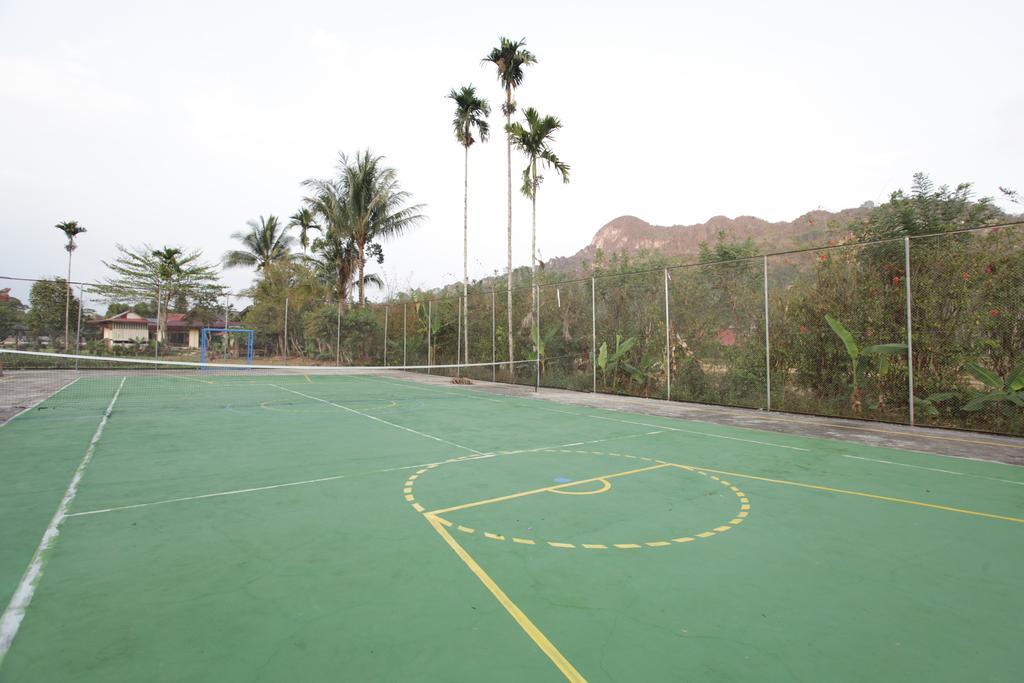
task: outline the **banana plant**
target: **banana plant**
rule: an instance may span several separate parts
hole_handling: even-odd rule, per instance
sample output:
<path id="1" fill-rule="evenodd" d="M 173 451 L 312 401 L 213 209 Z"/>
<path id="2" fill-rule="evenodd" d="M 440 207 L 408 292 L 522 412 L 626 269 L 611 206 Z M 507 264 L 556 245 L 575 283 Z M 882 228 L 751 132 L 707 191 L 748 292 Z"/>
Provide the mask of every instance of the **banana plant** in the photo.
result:
<path id="1" fill-rule="evenodd" d="M 609 370 L 612 374 L 613 382 L 612 387 L 614 388 L 616 380 L 616 376 L 619 364 L 623 356 L 633 347 L 636 342 L 636 337 L 631 337 L 624 340 L 620 334 L 616 334 L 615 349 L 613 352 L 609 353 L 607 342 L 602 342 L 599 351 L 597 359 L 597 365 L 602 373 L 602 381 L 604 388 L 607 388 L 607 378 Z"/>
<path id="2" fill-rule="evenodd" d="M 991 371 L 975 363 L 967 363 L 964 367 L 968 372 L 991 390 L 987 391 L 973 391 L 968 395 L 969 401 L 963 406 L 963 410 L 970 412 L 978 411 L 992 404 L 998 406 L 1003 414 L 1013 422 L 1019 421 L 1024 413 L 1024 362 L 1022 362 L 1003 379 Z"/>
<path id="3" fill-rule="evenodd" d="M 531 349 L 527 351 L 527 356 L 529 360 L 536 360 L 539 355 L 541 367 L 540 369 L 542 374 L 545 370 L 545 363 L 547 356 L 546 351 L 547 345 L 554 337 L 558 333 L 558 328 L 552 328 L 538 340 L 538 334 L 537 325 L 531 326 L 531 338 L 534 344 L 535 350 Z"/>
<path id="4" fill-rule="evenodd" d="M 826 314 L 825 319 L 832 330 L 842 341 L 851 361 L 851 370 L 853 389 L 851 407 L 856 414 L 861 414 L 862 410 L 861 390 L 859 385 L 860 377 L 860 359 L 867 357 L 877 358 L 879 374 L 884 376 L 889 370 L 891 356 L 898 355 L 907 352 L 907 345 L 903 343 L 891 343 L 879 344 L 863 347 L 858 343 L 852 334 L 840 321 L 830 315 Z"/>
<path id="5" fill-rule="evenodd" d="M 644 357 L 638 364 L 634 365 L 626 361 L 621 362 L 623 367 L 629 375 L 631 381 L 642 388 L 642 395 L 649 398 L 650 381 L 661 371 L 663 364 L 660 359 L 652 357 Z"/>

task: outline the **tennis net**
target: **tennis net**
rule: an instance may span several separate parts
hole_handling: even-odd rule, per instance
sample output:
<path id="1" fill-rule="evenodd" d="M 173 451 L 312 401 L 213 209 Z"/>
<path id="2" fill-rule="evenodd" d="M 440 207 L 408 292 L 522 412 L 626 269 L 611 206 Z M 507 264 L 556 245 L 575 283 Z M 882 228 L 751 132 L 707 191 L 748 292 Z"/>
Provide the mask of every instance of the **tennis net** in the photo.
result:
<path id="1" fill-rule="evenodd" d="M 104 408 L 117 391 L 119 405 L 142 403 L 164 411 L 184 406 L 194 408 L 198 401 L 210 400 L 212 406 L 243 401 L 260 393 L 258 387 L 272 385 L 320 387 L 333 397 L 384 395 L 394 396 L 418 390 L 409 383 L 442 385 L 469 384 L 476 390 L 513 395 L 532 391 L 536 370 L 535 361 L 433 365 L 372 366 L 252 365 L 237 363 L 207 363 L 131 357 L 111 357 L 0 349 L 0 424 L 25 411 L 56 411 L 62 409 L 84 409 L 89 412 Z"/>

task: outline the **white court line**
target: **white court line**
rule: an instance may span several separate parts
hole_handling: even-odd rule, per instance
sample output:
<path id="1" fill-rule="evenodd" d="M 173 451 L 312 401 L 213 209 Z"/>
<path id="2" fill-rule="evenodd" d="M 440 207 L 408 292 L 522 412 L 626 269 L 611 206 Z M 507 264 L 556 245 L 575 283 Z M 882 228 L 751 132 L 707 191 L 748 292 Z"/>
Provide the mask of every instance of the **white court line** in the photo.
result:
<path id="1" fill-rule="evenodd" d="M 24 414 L 37 407 L 45 401 L 55 396 L 68 387 L 76 383 L 82 377 L 76 377 L 75 379 L 57 389 L 57 390 L 42 398 L 26 408 L 20 411 L 4 422 L 0 423 L 0 427 L 2 427 Z"/>
<path id="2" fill-rule="evenodd" d="M 691 434 L 711 438 L 725 439 L 799 451 L 808 452 L 812 449 L 774 443 L 728 436 L 655 424 L 634 421 L 598 415 L 590 415 L 551 408 L 537 407 L 541 410 L 586 418 L 603 420 L 648 427 L 669 431 Z"/>
<path id="3" fill-rule="evenodd" d="M 191 496 L 91 510 L 67 514 L 66 517 L 82 517 L 111 512 L 142 508 L 173 503 L 184 502 L 285 488 L 303 485 L 314 484 L 367 475 L 394 472 L 411 469 L 418 469 L 434 465 L 449 464 L 516 454 L 529 453 L 575 446 L 588 445 L 610 441 L 648 435 L 648 434 L 637 434 L 596 440 L 508 451 L 499 451 L 470 456 L 463 456 L 442 461 L 389 468 L 346 474 L 342 474 L 270 485 L 202 494 Z M 662 432 L 651 432 L 650 434 L 657 434 Z"/>
<path id="4" fill-rule="evenodd" d="M 469 451 L 479 455 L 483 454 L 481 451 L 435 436 L 395 423 L 385 420 L 379 417 L 362 412 L 340 404 L 274 384 L 270 384 L 270 386 L 313 400 L 330 405 L 384 424 L 424 437 Z"/>
<path id="5" fill-rule="evenodd" d="M 42 575 L 44 555 L 59 534 L 59 526 L 67 515 L 67 511 L 77 492 L 78 486 L 91 459 L 116 402 L 127 378 L 123 377 L 94 433 L 84 456 L 75 472 L 54 515 L 45 531 L 39 544 L 7 607 L 0 617 L 0 665 L 11 646 Z"/>

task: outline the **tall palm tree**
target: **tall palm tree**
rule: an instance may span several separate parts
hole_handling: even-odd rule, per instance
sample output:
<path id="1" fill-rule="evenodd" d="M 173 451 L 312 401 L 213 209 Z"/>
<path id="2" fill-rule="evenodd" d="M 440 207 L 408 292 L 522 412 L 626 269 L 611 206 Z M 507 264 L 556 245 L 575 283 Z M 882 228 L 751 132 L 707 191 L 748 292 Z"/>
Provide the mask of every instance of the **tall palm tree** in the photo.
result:
<path id="1" fill-rule="evenodd" d="M 474 128 L 478 132 L 481 142 L 486 142 L 489 136 L 489 125 L 485 119 L 490 115 L 490 106 L 486 99 L 478 97 L 474 86 L 467 85 L 458 90 L 453 89 L 447 97 L 456 103 L 456 111 L 452 123 L 456 139 L 464 148 L 464 255 L 463 294 L 463 320 L 468 321 L 468 152 L 471 145 L 475 143 Z M 468 322 L 463 326 L 464 338 L 463 342 L 464 362 L 468 363 Z"/>
<path id="2" fill-rule="evenodd" d="M 63 232 L 67 238 L 65 249 L 68 253 L 68 270 L 66 286 L 65 326 L 64 343 L 65 351 L 68 351 L 69 321 L 71 290 L 71 261 L 72 253 L 77 247 L 75 243 L 75 236 L 86 232 L 85 228 L 78 225 L 77 221 L 65 221 L 55 225 L 55 227 Z"/>
<path id="3" fill-rule="evenodd" d="M 316 214 L 308 207 L 303 207 L 289 218 L 288 228 L 298 227 L 300 231 L 299 236 L 299 242 L 304 253 L 308 250 L 310 243 L 308 232 L 311 230 L 322 231 L 321 226 L 316 223 Z"/>
<path id="4" fill-rule="evenodd" d="M 536 233 L 536 193 L 544 177 L 538 173 L 538 166 L 550 168 L 560 175 L 564 183 L 569 183 L 569 165 L 561 161 L 551 148 L 551 144 L 554 140 L 554 133 L 562 127 L 561 121 L 553 116 L 542 116 L 531 106 L 524 111 L 525 125 L 519 122 L 508 124 L 506 130 L 512 145 L 526 156 L 528 163 L 522 174 L 523 178 L 522 193 L 531 200 L 532 210 L 532 232 L 531 267 L 533 286 L 536 295 L 536 268 L 537 262 Z"/>
<path id="5" fill-rule="evenodd" d="M 277 217 L 271 214 L 266 217 L 260 216 L 258 220 L 246 221 L 249 228 L 248 233 L 238 232 L 232 233 L 231 237 L 241 242 L 244 248 L 237 250 L 230 250 L 224 254 L 223 261 L 224 267 L 254 267 L 259 272 L 275 262 L 290 258 L 290 248 L 294 241 L 293 237 L 287 233 L 287 228 L 281 226 Z"/>
<path id="6" fill-rule="evenodd" d="M 306 209 L 321 220 L 323 236 L 312 242 L 313 256 L 307 258 L 321 276 L 332 282 L 340 311 L 348 297 L 352 280 L 357 269 L 358 252 L 351 241 L 351 215 L 344 187 L 338 179 L 308 179 L 301 184 L 313 192 L 304 198 Z"/>
<path id="7" fill-rule="evenodd" d="M 535 56 L 524 48 L 526 42 L 525 38 L 515 41 L 500 36 L 498 44 L 481 62 L 494 64 L 497 70 L 498 79 L 505 92 L 505 101 L 501 107 L 506 119 L 506 127 L 511 124 L 511 117 L 517 108 L 512 96 L 514 90 L 520 86 L 524 78 L 523 67 L 537 62 Z M 507 296 L 509 367 L 511 372 L 513 367 L 512 300 L 512 220 L 511 139 L 507 138 L 507 230 L 508 252 L 508 287 Z"/>
<path id="8" fill-rule="evenodd" d="M 401 190 L 395 169 L 383 165 L 384 157 L 374 155 L 368 149 L 350 158 L 343 153 L 339 157 L 338 169 L 347 207 L 349 235 L 358 251 L 358 283 L 360 305 L 365 306 L 365 267 L 368 246 L 400 235 L 424 219 L 419 212 L 424 205 L 405 205 L 412 198 L 409 192 Z"/>

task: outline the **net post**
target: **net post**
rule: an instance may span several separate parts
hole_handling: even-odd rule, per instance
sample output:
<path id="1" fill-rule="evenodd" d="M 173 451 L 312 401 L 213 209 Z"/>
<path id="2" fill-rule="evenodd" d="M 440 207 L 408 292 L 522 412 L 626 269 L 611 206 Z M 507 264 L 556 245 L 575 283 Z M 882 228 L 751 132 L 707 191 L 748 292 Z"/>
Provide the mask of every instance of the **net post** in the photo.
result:
<path id="1" fill-rule="evenodd" d="M 428 343 L 427 356 L 427 374 L 431 374 L 432 356 L 432 300 L 428 300 L 428 315 L 427 338 Z"/>
<path id="2" fill-rule="evenodd" d="M 407 360 L 407 303 L 403 303 L 403 365 L 408 365 Z"/>
<path id="3" fill-rule="evenodd" d="M 905 236 L 904 241 L 906 317 L 907 349 L 908 375 L 908 394 L 909 422 L 911 426 L 915 426 L 913 347 L 912 318 L 912 299 L 910 263 L 910 238 Z"/>
<path id="4" fill-rule="evenodd" d="M 385 312 L 384 321 L 384 340 L 383 344 L 384 348 L 383 355 L 383 365 L 387 368 L 388 331 L 388 322 L 389 304 L 385 302 L 384 307 Z"/>
<path id="5" fill-rule="evenodd" d="M 771 412 L 771 381 L 770 356 L 769 305 L 768 274 L 768 262 L 767 255 L 763 255 L 763 305 L 765 325 L 765 351 L 766 373 L 766 410 Z"/>
<path id="6" fill-rule="evenodd" d="M 283 350 L 284 364 L 287 364 L 288 360 L 288 329 L 289 307 L 289 297 L 286 293 L 284 311 L 284 329 L 283 340 L 284 338 Z M 227 311 L 226 316 L 225 321 L 227 318 Z"/>
<path id="7" fill-rule="evenodd" d="M 595 279 L 592 275 L 591 282 L 592 324 L 591 355 L 592 379 L 592 392 L 596 393 L 597 348 L 596 345 L 596 288 Z"/>
<path id="8" fill-rule="evenodd" d="M 492 360 L 492 382 L 496 382 L 496 307 L 496 297 L 495 292 L 492 288 L 491 295 L 491 332 Z"/>
<path id="9" fill-rule="evenodd" d="M 670 324 L 669 301 L 669 275 L 668 268 L 664 268 L 664 308 L 665 312 L 666 346 L 665 354 L 666 362 L 666 400 L 671 400 L 671 353 L 672 349 L 671 342 Z"/>

